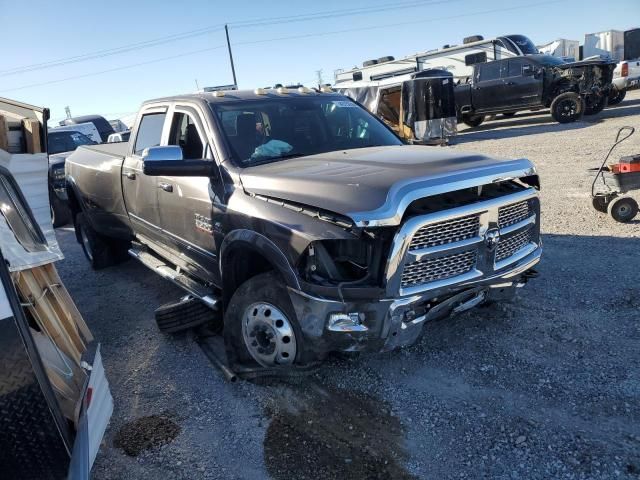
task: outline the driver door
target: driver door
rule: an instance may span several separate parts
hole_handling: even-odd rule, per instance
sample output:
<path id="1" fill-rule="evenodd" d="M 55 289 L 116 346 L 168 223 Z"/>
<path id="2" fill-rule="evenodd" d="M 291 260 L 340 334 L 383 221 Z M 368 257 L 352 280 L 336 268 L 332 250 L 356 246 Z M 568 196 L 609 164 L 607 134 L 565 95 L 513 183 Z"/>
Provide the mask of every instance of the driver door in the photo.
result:
<path id="1" fill-rule="evenodd" d="M 476 65 L 474 82 L 472 86 L 472 103 L 474 107 L 478 112 L 485 111 L 489 111 L 503 107 L 505 104 L 503 97 L 504 91 L 504 84 L 501 78 L 501 71 L 504 61 L 494 61 Z"/>
<path id="2" fill-rule="evenodd" d="M 212 193 L 210 187 L 211 179 L 202 177 L 181 177 L 159 176 L 157 187 L 161 226 L 166 243 L 179 257 L 185 259 L 189 265 L 195 268 L 199 277 L 210 276 L 210 272 L 216 272 L 216 245 L 214 239 L 214 222 L 212 218 Z M 169 130 L 166 144 L 180 146 L 182 150 L 184 160 L 197 159 L 207 159 L 213 162 L 213 158 L 200 112 L 194 107 L 186 105 L 176 105 L 171 111 L 169 117 Z"/>
<path id="3" fill-rule="evenodd" d="M 535 75 L 538 66 L 533 64 L 524 58 L 519 57 L 507 60 L 507 66 L 503 70 L 503 78 L 505 86 L 504 98 L 506 104 L 517 106 L 525 106 L 537 104 L 541 103 L 543 83 L 542 79 Z"/>

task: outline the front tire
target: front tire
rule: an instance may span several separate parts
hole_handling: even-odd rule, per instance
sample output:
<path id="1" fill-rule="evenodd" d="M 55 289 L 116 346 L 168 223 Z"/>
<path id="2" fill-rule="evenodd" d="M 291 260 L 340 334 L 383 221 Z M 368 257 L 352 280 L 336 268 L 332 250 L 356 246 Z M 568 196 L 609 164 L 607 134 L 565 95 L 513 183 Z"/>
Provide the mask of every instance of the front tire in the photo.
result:
<path id="1" fill-rule="evenodd" d="M 464 123 L 470 127 L 476 127 L 480 125 L 484 122 L 485 118 L 486 117 L 482 115 L 464 114 L 462 118 L 463 122 Z"/>
<path id="2" fill-rule="evenodd" d="M 610 202 L 608 208 L 608 212 L 615 221 L 623 223 L 626 223 L 632 220 L 637 215 L 639 207 L 637 202 L 632 197 L 618 197 Z"/>
<path id="3" fill-rule="evenodd" d="M 609 106 L 610 105 L 616 105 L 622 102 L 624 99 L 626 95 L 626 89 L 621 90 L 615 87 L 613 87 L 610 94 L 608 101 Z"/>
<path id="4" fill-rule="evenodd" d="M 280 277 L 272 271 L 251 278 L 241 285 L 233 295 L 224 315 L 224 336 L 228 359 L 231 365 L 247 365 L 256 364 L 267 368 L 290 367 L 302 360 L 304 356 L 302 335 L 295 312 L 287 291 Z"/>
<path id="5" fill-rule="evenodd" d="M 585 104 L 581 96 L 574 92 L 565 92 L 556 97 L 551 104 L 550 108 L 553 119 L 559 123 L 564 124 L 574 122 L 583 116 L 585 109 Z"/>

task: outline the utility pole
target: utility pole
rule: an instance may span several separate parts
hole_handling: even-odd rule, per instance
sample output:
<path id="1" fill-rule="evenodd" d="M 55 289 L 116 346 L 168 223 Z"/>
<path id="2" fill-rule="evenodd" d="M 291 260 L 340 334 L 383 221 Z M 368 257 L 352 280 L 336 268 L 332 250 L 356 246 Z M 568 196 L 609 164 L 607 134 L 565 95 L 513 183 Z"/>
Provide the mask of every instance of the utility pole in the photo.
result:
<path id="1" fill-rule="evenodd" d="M 234 64 L 231 48 L 229 37 L 228 27 L 225 23 L 225 30 L 228 49 L 229 56 L 231 67 L 233 78 L 234 85 L 235 85 L 237 89 L 237 82 Z"/>
<path id="2" fill-rule="evenodd" d="M 199 86 L 198 81 L 197 79 L 194 79 L 196 86 L 197 91 L 199 92 L 200 90 Z"/>
<path id="3" fill-rule="evenodd" d="M 68 119 L 72 117 L 70 109 L 70 107 L 68 106 L 65 107 L 66 118 Z"/>
<path id="4" fill-rule="evenodd" d="M 322 75 L 323 71 L 321 68 L 320 70 L 316 70 L 317 79 L 318 85 L 318 87 L 321 87 L 323 83 L 323 79 Z"/>

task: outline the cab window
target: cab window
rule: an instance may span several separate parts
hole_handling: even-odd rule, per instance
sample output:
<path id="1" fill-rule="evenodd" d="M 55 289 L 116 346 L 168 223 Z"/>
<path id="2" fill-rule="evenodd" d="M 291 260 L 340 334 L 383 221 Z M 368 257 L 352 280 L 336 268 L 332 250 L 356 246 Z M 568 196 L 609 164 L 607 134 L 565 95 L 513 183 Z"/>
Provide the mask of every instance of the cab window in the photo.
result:
<path id="1" fill-rule="evenodd" d="M 150 113 L 143 116 L 139 125 L 134 149 L 135 155 L 141 155 L 146 148 L 152 147 L 160 145 L 163 127 L 166 116 L 166 112 L 159 112 L 157 113 Z"/>
<path id="2" fill-rule="evenodd" d="M 180 112 L 176 112 L 173 117 L 169 138 L 168 145 L 173 145 L 180 146 L 182 150 L 184 159 L 200 159 L 204 158 L 204 143 L 197 129 L 194 117 L 187 113 Z"/>
<path id="3" fill-rule="evenodd" d="M 479 69 L 478 78 L 479 82 L 492 80 L 499 79 L 501 74 L 501 62 L 492 62 L 490 63 L 482 64 L 477 67 Z"/>
<path id="4" fill-rule="evenodd" d="M 510 77 L 518 77 L 522 75 L 523 67 L 525 63 L 523 59 L 518 58 L 516 59 L 511 59 L 508 61 L 507 76 Z"/>

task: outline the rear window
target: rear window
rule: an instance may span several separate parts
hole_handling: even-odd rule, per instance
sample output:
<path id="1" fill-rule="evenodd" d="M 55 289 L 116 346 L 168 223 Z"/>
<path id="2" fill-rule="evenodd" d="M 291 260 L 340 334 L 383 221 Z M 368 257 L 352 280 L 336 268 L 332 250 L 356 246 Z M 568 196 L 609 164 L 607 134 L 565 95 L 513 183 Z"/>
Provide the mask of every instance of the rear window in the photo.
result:
<path id="1" fill-rule="evenodd" d="M 144 114 L 139 126 L 134 149 L 135 155 L 141 155 L 146 148 L 152 147 L 160 145 L 163 127 L 166 115 L 166 112 L 161 112 L 157 113 Z"/>
<path id="2" fill-rule="evenodd" d="M 492 62 L 490 63 L 483 64 L 478 67 L 479 69 L 478 81 L 486 81 L 498 79 L 500 78 L 501 62 Z"/>

